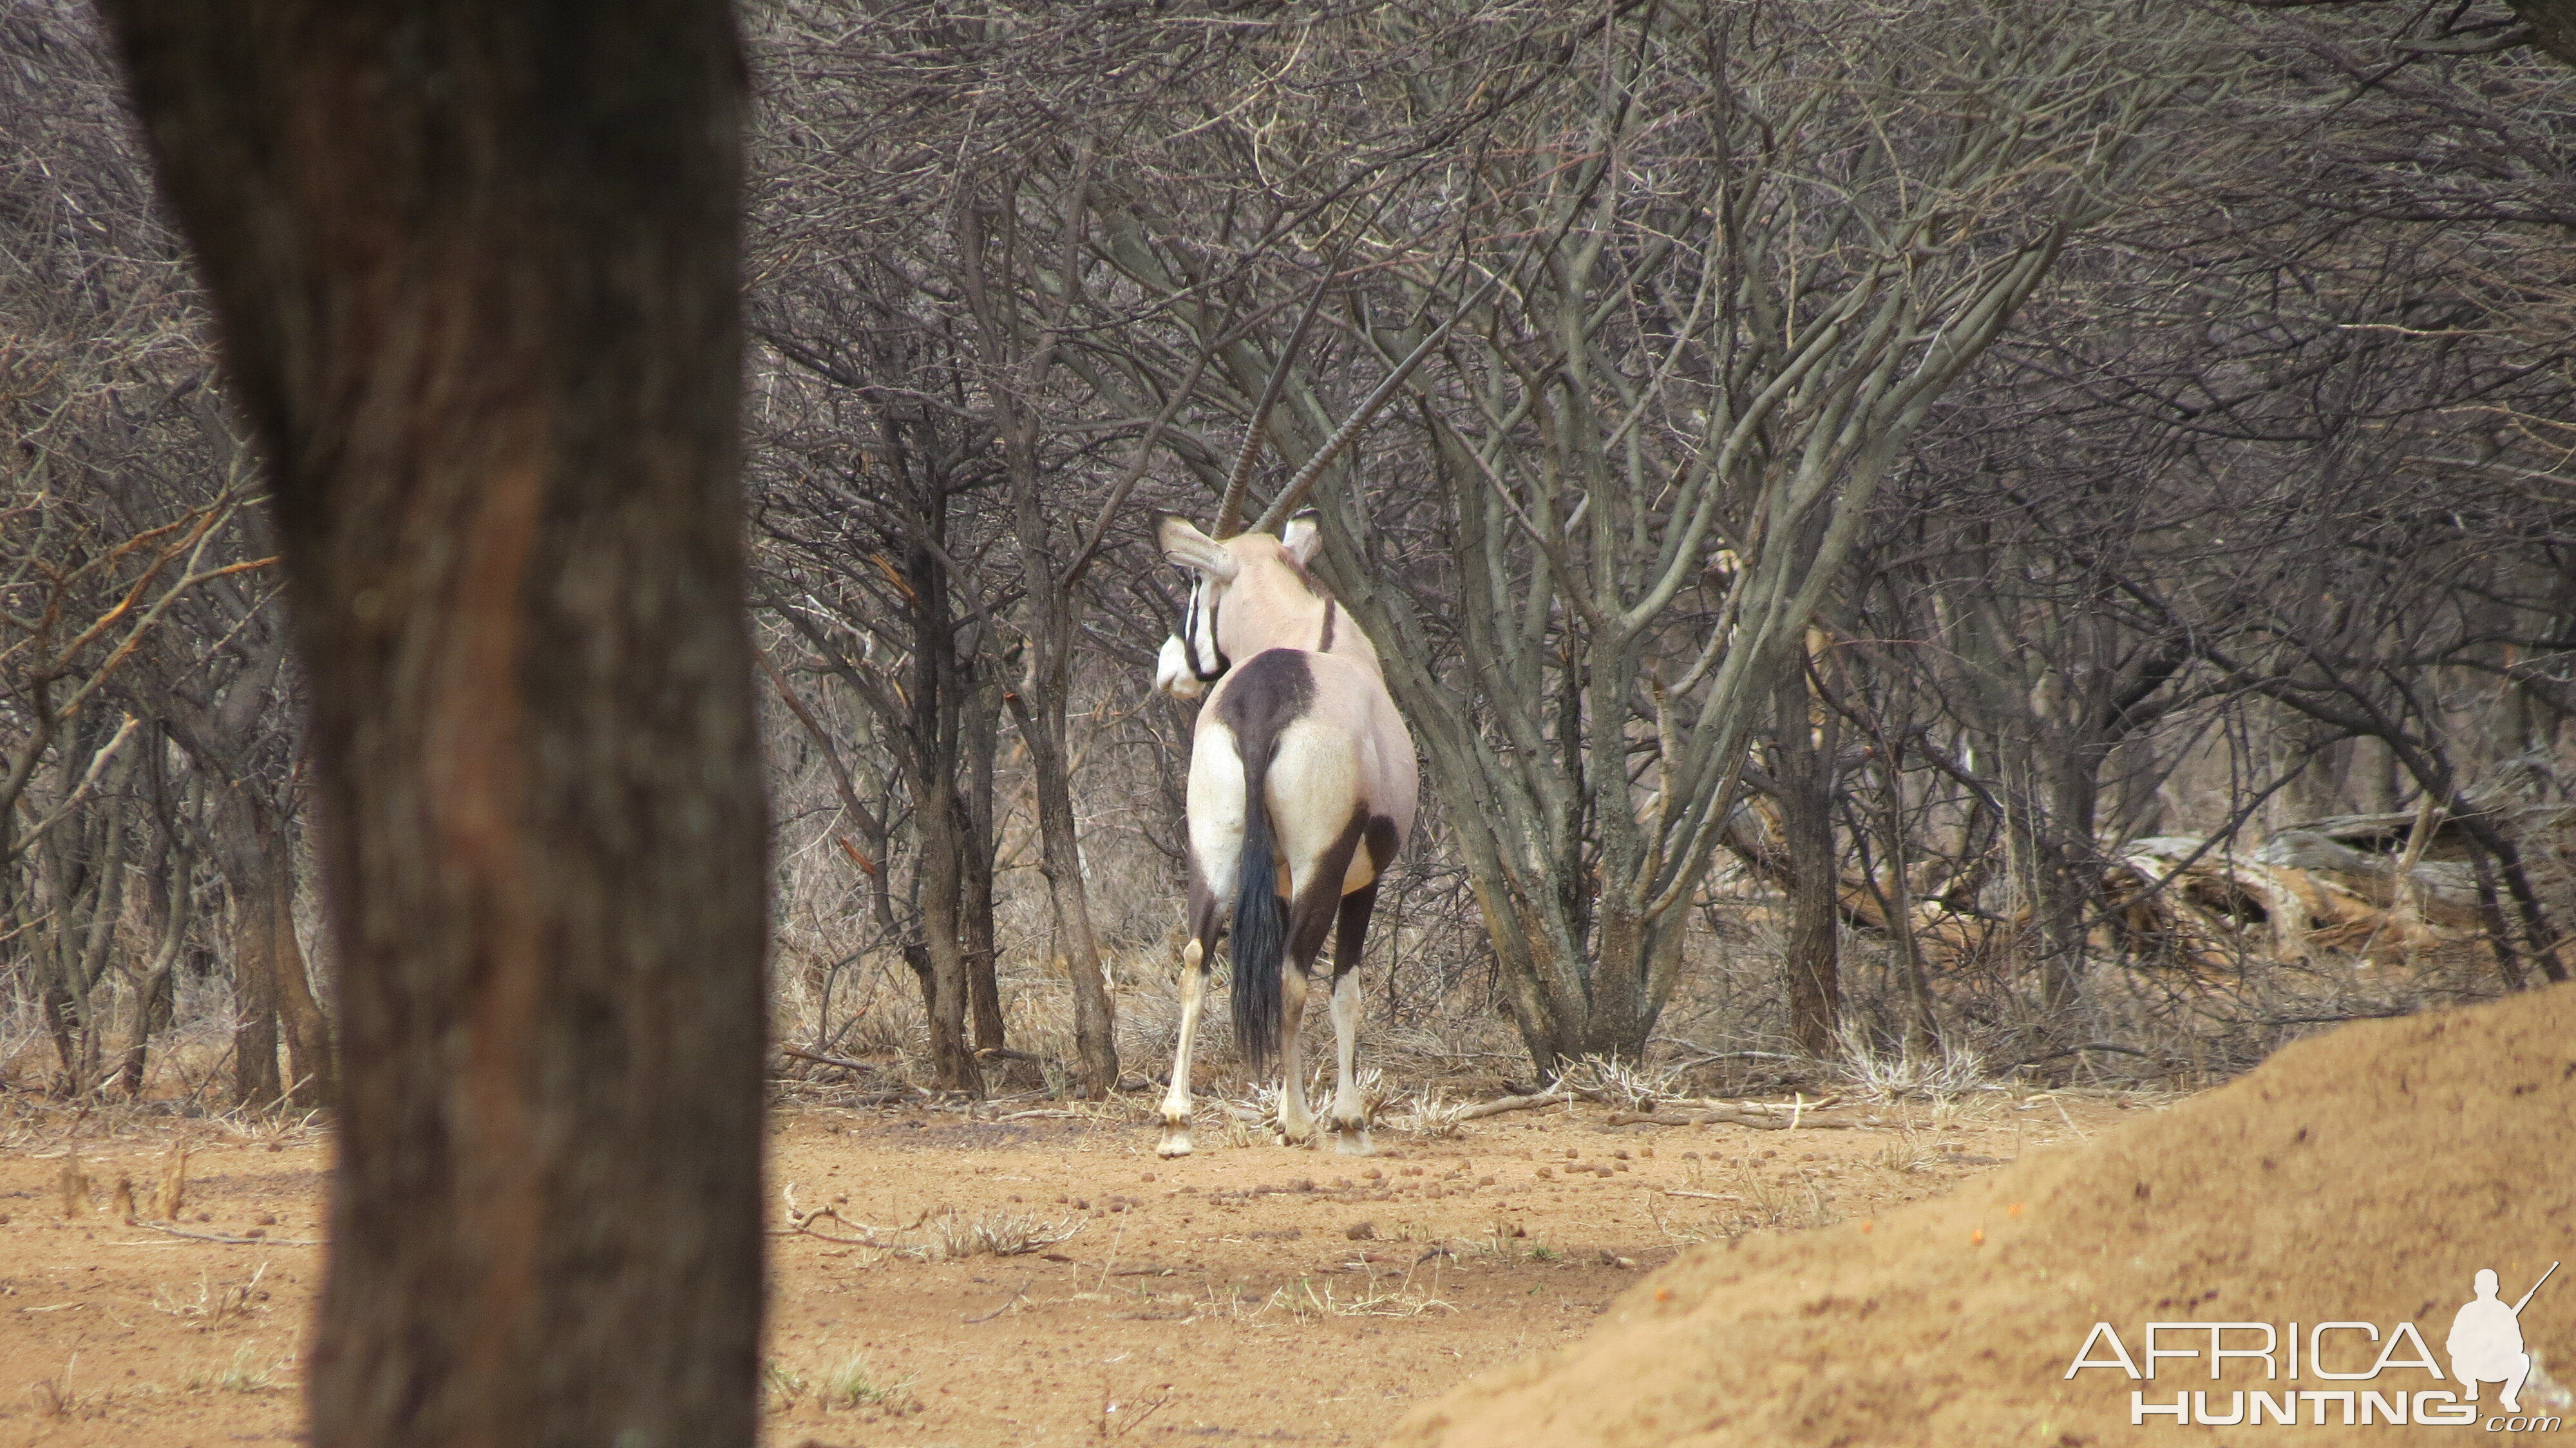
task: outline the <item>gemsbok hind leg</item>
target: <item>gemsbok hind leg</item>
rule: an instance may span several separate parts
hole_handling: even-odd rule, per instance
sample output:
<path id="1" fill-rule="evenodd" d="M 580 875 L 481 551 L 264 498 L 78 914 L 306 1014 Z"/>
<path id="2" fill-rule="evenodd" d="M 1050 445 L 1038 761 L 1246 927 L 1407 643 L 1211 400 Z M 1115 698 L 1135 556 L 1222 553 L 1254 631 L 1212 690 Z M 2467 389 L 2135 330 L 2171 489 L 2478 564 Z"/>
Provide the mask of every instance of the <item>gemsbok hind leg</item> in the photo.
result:
<path id="1" fill-rule="evenodd" d="M 1366 1155 L 1372 1151 L 1365 1104 L 1358 1088 L 1355 1065 L 1357 1031 L 1363 1011 L 1358 968 L 1377 889 L 1375 881 L 1340 899 L 1330 1004 L 1336 1051 L 1336 1089 L 1330 1118 L 1338 1153 Z"/>
<path id="2" fill-rule="evenodd" d="M 1191 890 L 1190 911 L 1191 936 L 1183 948 L 1180 980 L 1181 1014 L 1176 1051 L 1167 1092 L 1161 1107 L 1162 1136 L 1157 1148 L 1158 1156 L 1169 1158 L 1185 1156 L 1193 1151 L 1191 1073 L 1195 1037 L 1208 975 L 1208 953 L 1215 940 L 1217 913 L 1212 895 L 1194 879 Z"/>
<path id="3" fill-rule="evenodd" d="M 1282 1078 L 1279 1106 L 1280 1146 L 1298 1146 L 1310 1143 L 1315 1133 L 1315 1122 L 1305 1097 L 1305 1084 L 1301 1045 L 1301 1029 L 1311 978 L 1306 970 L 1283 961 L 1281 1046 Z"/>
<path id="4" fill-rule="evenodd" d="M 1326 849 L 1320 863 L 1301 875 L 1311 883 L 1293 902 L 1289 924 L 1288 959 L 1284 964 L 1286 993 L 1283 1040 L 1282 1144 L 1299 1144 L 1315 1138 L 1315 1124 L 1305 1098 L 1306 1083 L 1300 1031 L 1304 1011 L 1316 974 L 1314 966 L 1333 927 L 1339 895 L 1335 889 L 1348 866 L 1349 850 L 1345 844 Z"/>

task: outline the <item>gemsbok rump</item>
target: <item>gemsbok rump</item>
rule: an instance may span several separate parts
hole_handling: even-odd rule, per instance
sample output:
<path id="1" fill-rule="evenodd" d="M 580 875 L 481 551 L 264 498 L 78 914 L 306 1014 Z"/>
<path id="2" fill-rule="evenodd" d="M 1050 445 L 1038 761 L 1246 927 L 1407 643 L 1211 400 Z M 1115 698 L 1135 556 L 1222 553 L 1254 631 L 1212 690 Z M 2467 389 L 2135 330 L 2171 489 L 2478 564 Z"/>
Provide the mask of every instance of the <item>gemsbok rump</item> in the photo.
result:
<path id="1" fill-rule="evenodd" d="M 1335 1032 L 1337 1081 L 1330 1117 L 1338 1151 L 1368 1152 L 1367 1120 L 1355 1077 L 1356 1034 L 1362 1007 L 1355 975 L 1381 876 L 1400 850 L 1415 819 L 1419 780 L 1412 742 L 1387 693 L 1374 647 L 1307 570 L 1318 538 L 1312 518 L 1290 520 L 1281 536 L 1247 532 L 1219 542 L 1180 518 L 1164 516 L 1157 526 L 1165 557 L 1194 573 L 1190 604 L 1158 667 L 1158 684 L 1184 698 L 1207 692 L 1195 728 L 1186 804 L 1190 863 L 1179 1041 L 1163 1108 L 1160 1156 L 1191 1152 L 1191 1060 L 1211 954 L 1221 930 L 1232 938 L 1234 1029 L 1239 1049 L 1257 1074 L 1284 1057 L 1279 1116 L 1282 1145 L 1311 1141 L 1316 1127 L 1305 1098 L 1298 1039 L 1309 985 L 1328 932 L 1334 936 L 1330 1012 Z"/>

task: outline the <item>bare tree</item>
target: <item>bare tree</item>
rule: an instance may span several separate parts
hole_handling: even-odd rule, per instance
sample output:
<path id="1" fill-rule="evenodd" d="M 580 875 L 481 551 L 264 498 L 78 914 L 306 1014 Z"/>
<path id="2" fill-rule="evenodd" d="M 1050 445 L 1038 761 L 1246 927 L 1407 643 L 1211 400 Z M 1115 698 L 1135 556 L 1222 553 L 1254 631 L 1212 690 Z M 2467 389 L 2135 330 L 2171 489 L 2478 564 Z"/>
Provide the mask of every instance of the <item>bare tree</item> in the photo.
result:
<path id="1" fill-rule="evenodd" d="M 1679 978 L 1685 913 L 1733 800 L 1745 749 L 1888 468 L 1945 393 L 2008 321 L 2072 236 L 2105 217 L 2154 153 L 2148 123 L 2182 90 L 2180 55 L 2118 47 L 2106 17 L 2038 22 L 2018 14 L 1862 7 L 1845 16 L 1659 11 L 1606 32 L 1561 84 L 1590 93 L 1446 180 L 1480 234 L 1517 240 L 1449 267 L 1436 252 L 1393 272 L 1402 290 L 1353 324 L 1388 364 L 1428 336 L 1428 314 L 1467 308 L 1441 380 L 1418 393 L 1420 442 L 1453 528 L 1442 607 L 1371 577 L 1404 575 L 1409 560 L 1368 551 L 1368 512 L 1348 488 L 1325 508 L 1331 578 L 1355 617 L 1391 644 L 1389 678 L 1457 815 L 1523 1037 L 1540 1062 L 1594 1052 L 1636 1055 Z M 1308 404 L 1289 421 L 1291 457 L 1316 452 L 1332 414 Z"/>

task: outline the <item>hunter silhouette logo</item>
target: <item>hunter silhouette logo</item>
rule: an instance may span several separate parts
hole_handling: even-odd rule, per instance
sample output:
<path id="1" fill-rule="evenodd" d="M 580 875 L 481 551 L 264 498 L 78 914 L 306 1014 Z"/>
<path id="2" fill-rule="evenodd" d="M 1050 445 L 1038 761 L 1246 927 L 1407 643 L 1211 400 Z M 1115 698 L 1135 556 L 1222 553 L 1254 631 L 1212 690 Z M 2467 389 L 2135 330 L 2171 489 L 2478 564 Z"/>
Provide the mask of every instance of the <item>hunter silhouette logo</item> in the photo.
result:
<path id="1" fill-rule="evenodd" d="M 2508 1308 L 2498 1297 L 2498 1274 L 2492 1269 L 2479 1269 L 2474 1278 L 2475 1297 L 2457 1311 L 2446 1344 L 2456 1378 L 2464 1385 L 2467 1402 L 2477 1403 L 2482 1383 L 2501 1382 L 2500 1405 L 2509 1413 L 2519 1412 L 2518 1396 L 2530 1371 L 2530 1356 L 2524 1349 L 2518 1314 L 2560 1265 L 2555 1261 L 2529 1291 Z"/>

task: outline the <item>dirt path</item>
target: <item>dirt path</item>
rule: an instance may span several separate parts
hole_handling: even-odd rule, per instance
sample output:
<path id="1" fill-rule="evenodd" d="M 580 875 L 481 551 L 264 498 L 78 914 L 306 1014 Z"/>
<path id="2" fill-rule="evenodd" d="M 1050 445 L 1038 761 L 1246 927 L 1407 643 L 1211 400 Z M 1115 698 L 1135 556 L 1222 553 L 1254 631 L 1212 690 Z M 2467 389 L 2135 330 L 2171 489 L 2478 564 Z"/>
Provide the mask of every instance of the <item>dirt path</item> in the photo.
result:
<path id="1" fill-rule="evenodd" d="M 1145 1124 L 1045 1117 L 981 1124 L 937 1112 L 784 1108 L 772 1120 L 773 1201 L 834 1209 L 813 1232 L 894 1244 L 894 1251 L 802 1233 L 775 1237 L 767 1441 L 790 1448 L 810 1443 L 1017 1444 L 1106 1440 L 1375 1442 L 1410 1407 L 1501 1361 L 1576 1338 L 1627 1285 L 1690 1242 L 1869 1217 L 2120 1117 L 2119 1103 L 1987 1096 L 1952 1107 L 1884 1111 L 1890 1129 L 1763 1131 L 1737 1126 L 1611 1128 L 1600 1108 L 1509 1113 L 1428 1142 L 1382 1131 L 1379 1156 L 1359 1159 L 1203 1138 L 1200 1156 L 1162 1163 Z M 0 1448 L 23 1444 L 183 1448 L 299 1439 L 299 1351 L 321 1269 L 320 1234 L 329 1141 L 317 1130 L 252 1136 L 158 1118 L 106 1125 L 24 1107 L 0 1128 Z M 191 1146 L 181 1229 L 245 1242 L 179 1238 L 123 1223 L 112 1206 L 120 1176 L 147 1213 L 174 1144 Z M 1010 1256 L 926 1257 L 981 1230 L 989 1236 L 1073 1234 Z M 61 1176 L 73 1148 L 88 1183 L 81 1215 L 65 1217 Z"/>

